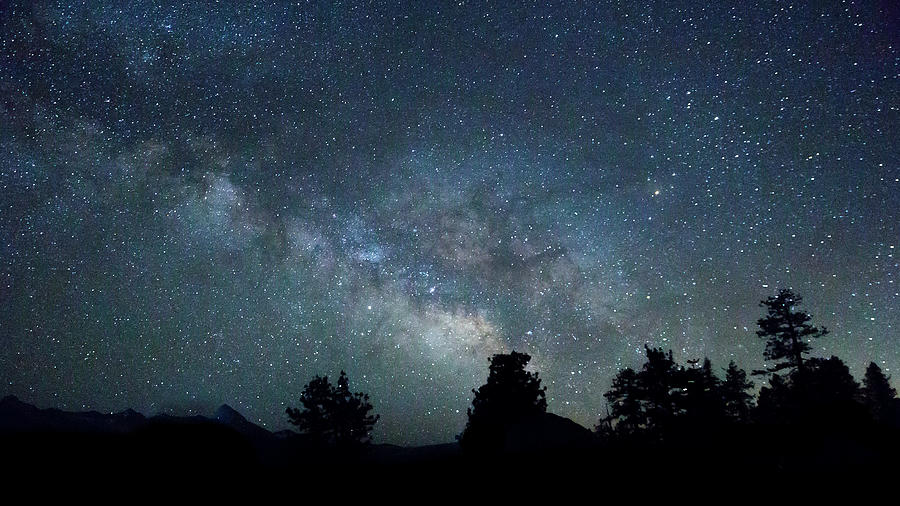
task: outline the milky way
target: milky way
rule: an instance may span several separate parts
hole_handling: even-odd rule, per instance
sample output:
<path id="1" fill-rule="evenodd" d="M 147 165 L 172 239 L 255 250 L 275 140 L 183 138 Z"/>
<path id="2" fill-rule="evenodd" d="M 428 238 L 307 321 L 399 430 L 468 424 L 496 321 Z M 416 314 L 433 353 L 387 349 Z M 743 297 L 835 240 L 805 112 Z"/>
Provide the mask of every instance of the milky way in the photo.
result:
<path id="1" fill-rule="evenodd" d="M 738 9 L 707 2 L 536 3 L 425 2 L 174 3 L 170 2 L 0 2 L 0 391 L 46 407 L 205 414 L 224 401 L 273 430 L 288 427 L 285 411 L 312 377 L 347 370 L 353 389 L 367 391 L 379 415 L 375 441 L 409 444 L 450 441 L 462 430 L 473 389 L 484 382 L 492 353 L 526 351 L 547 388 L 549 409 L 591 427 L 606 407 L 602 396 L 617 369 L 642 363 L 644 343 L 673 349 L 679 361 L 708 355 L 719 368 L 733 359 L 746 369 L 761 367 L 763 344 L 755 335 L 760 300 L 788 286 L 805 297 L 804 308 L 832 333 L 814 343 L 815 355 L 843 357 L 858 379 L 870 360 L 900 378 L 898 258 L 900 207 L 898 11 L 890 2 L 743 2 Z"/>

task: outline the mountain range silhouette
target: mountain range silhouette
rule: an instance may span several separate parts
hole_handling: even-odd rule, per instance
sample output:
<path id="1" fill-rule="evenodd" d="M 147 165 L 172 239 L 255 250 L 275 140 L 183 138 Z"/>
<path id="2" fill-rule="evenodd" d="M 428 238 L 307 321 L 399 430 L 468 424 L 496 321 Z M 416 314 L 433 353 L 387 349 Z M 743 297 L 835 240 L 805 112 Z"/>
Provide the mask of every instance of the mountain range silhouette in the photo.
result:
<path id="1" fill-rule="evenodd" d="M 9 395 L 0 401 L 0 458 L 13 473 L 6 476 L 36 476 L 48 469 L 94 476 L 106 475 L 153 476 L 163 473 L 172 476 L 303 476 L 314 482 L 339 481 L 341 476 L 366 476 L 388 484 L 398 474 L 410 478 L 516 477 L 539 470 L 547 475 L 564 477 L 579 473 L 599 473 L 625 480 L 636 479 L 631 470 L 642 469 L 642 473 L 716 476 L 748 472 L 771 465 L 771 455 L 759 450 L 783 445 L 783 427 L 740 427 L 711 431 L 698 428 L 663 446 L 643 440 L 603 443 L 596 434 L 566 418 L 550 413 L 528 415 L 507 428 L 498 457 L 483 460 L 467 458 L 457 442 L 416 447 L 372 443 L 353 455 L 317 446 L 305 435 L 289 430 L 273 432 L 252 422 L 226 403 L 209 416 L 144 415 L 131 409 L 113 413 L 63 411 L 55 408 L 42 409 Z M 826 428 L 811 432 L 797 456 L 775 461 L 778 473 L 791 469 L 809 472 L 816 469 L 847 473 L 881 473 L 897 468 L 890 463 L 900 443 L 894 429 L 873 427 L 860 434 L 860 430 L 838 431 Z M 729 462 L 728 466 L 719 466 L 716 462 Z"/>
<path id="2" fill-rule="evenodd" d="M 323 455 L 315 450 L 305 435 L 289 430 L 273 432 L 250 421 L 228 404 L 223 404 L 210 416 L 177 416 L 166 414 L 147 416 L 131 409 L 115 413 L 101 413 L 96 411 L 74 412 L 52 408 L 42 409 L 11 396 L 0 399 L 0 437 L 4 441 L 6 459 L 27 463 L 53 455 L 54 459 L 102 464 L 112 461 L 137 463 L 143 465 L 194 466 L 200 464 L 214 468 L 260 468 L 275 469 L 311 465 L 323 461 Z M 542 413 L 522 420 L 509 429 L 503 450 L 510 455 L 539 452 L 566 452 L 590 448 L 595 440 L 591 431 L 566 418 L 550 413 Z M 423 464 L 451 464 L 462 457 L 458 442 L 410 447 L 389 444 L 371 444 L 358 458 L 360 462 L 381 466 L 417 466 Z"/>

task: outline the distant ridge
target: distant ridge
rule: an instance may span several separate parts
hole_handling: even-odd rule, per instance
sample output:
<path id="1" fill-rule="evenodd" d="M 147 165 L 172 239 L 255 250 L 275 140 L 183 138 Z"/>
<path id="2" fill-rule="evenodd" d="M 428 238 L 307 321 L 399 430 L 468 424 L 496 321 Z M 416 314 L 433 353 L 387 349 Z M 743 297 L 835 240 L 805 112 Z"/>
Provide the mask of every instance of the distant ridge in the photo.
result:
<path id="1" fill-rule="evenodd" d="M 0 400 L 0 432 L 39 432 L 43 431 L 64 432 L 113 433 L 130 433 L 144 428 L 152 423 L 179 424 L 190 424 L 205 423 L 218 424 L 232 429 L 242 435 L 253 438 L 264 438 L 273 436 L 272 432 L 247 420 L 244 416 L 227 404 L 221 405 L 211 417 L 200 415 L 182 416 L 167 414 L 158 414 L 148 417 L 130 408 L 116 413 L 101 413 L 96 411 L 74 412 L 52 408 L 42 409 L 22 401 L 15 396 L 9 395 Z"/>
<path id="2" fill-rule="evenodd" d="M 116 413 L 104 414 L 96 411 L 74 412 L 65 411 L 53 408 L 41 409 L 21 401 L 16 396 L 8 396 L 0 400 L 0 431 L 9 432 L 34 432 L 39 431 L 109 433 L 125 433 L 132 432 L 146 425 L 148 419 L 143 415 L 131 409 Z"/>
<path id="3" fill-rule="evenodd" d="M 232 428 L 244 436 L 255 439 L 261 439 L 270 438 L 274 435 L 272 432 L 247 420 L 244 416 L 227 404 L 222 404 L 215 412 L 214 419 L 222 424 Z"/>
<path id="4" fill-rule="evenodd" d="M 131 409 L 109 414 L 94 411 L 78 412 L 39 408 L 8 395 L 0 401 L 0 445 L 5 444 L 14 459 L 25 461 L 49 454 L 74 460 L 72 466 L 86 458 L 96 459 L 96 465 L 106 465 L 110 462 L 129 462 L 138 466 L 187 467 L 207 466 L 211 469 L 225 470 L 257 468 L 261 465 L 267 468 L 282 469 L 310 466 L 325 470 L 340 460 L 340 455 L 312 443 L 306 435 L 287 430 L 272 432 L 252 422 L 228 404 L 220 405 L 211 416 L 158 414 L 148 417 Z M 520 421 L 509 428 L 505 436 L 504 451 L 516 455 L 532 452 L 576 452 L 594 447 L 594 440 L 591 431 L 566 418 L 550 413 L 543 413 Z M 415 447 L 407 447 L 389 444 L 372 444 L 356 454 L 357 462 L 380 467 L 404 466 L 409 469 L 416 469 L 423 465 L 457 465 L 463 457 L 459 444 L 453 442 Z"/>

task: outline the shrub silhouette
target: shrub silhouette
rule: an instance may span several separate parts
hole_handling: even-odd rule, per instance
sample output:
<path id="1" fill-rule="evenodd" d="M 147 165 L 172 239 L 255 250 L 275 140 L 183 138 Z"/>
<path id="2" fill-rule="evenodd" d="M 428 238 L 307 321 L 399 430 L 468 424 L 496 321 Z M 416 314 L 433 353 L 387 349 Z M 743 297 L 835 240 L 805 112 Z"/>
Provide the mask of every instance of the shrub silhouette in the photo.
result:
<path id="1" fill-rule="evenodd" d="M 369 402 L 369 395 L 360 392 L 352 393 L 349 388 L 349 382 L 345 372 L 341 371 L 337 386 L 330 384 L 327 376 L 321 377 L 317 376 L 305 386 L 300 399 L 303 410 L 289 407 L 285 410 L 291 423 L 310 436 L 314 444 L 321 446 L 334 446 L 342 449 L 355 448 L 371 442 L 370 432 L 380 416 L 369 414 L 373 407 Z"/>

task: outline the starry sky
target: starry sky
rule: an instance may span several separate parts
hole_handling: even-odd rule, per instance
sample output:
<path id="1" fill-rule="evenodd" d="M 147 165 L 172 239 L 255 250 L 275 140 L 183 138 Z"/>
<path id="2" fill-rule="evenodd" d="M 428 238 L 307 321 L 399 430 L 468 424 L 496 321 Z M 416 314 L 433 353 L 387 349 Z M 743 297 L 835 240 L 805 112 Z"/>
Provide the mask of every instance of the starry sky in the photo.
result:
<path id="1" fill-rule="evenodd" d="M 226 402 L 272 430 L 288 428 L 285 406 L 297 406 L 302 386 L 314 376 L 347 372 L 353 389 L 368 392 L 379 415 L 374 440 L 408 445 L 452 441 L 465 425 L 465 412 L 494 352 L 526 351 L 547 388 L 548 409 L 591 428 L 606 407 L 602 396 L 618 368 L 642 364 L 644 343 L 673 349 L 679 361 L 707 356 L 720 368 L 733 359 L 746 369 L 761 367 L 764 344 L 755 334 L 760 300 L 789 286 L 805 298 L 803 308 L 832 333 L 814 342 L 815 356 L 840 355 L 859 379 L 870 360 L 900 379 L 900 154 L 898 148 L 900 11 L 894 2 L 845 1 L 653 2 L 390 2 L 384 1 L 218 2 L 2 0 L 0 8 L 0 391 L 39 405 L 78 410 L 207 413 Z"/>

